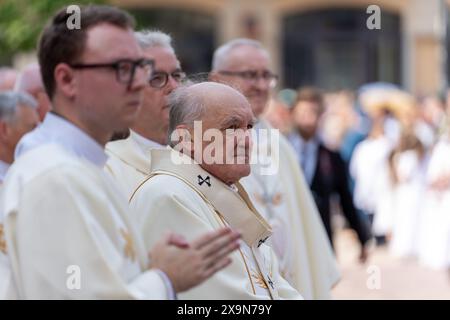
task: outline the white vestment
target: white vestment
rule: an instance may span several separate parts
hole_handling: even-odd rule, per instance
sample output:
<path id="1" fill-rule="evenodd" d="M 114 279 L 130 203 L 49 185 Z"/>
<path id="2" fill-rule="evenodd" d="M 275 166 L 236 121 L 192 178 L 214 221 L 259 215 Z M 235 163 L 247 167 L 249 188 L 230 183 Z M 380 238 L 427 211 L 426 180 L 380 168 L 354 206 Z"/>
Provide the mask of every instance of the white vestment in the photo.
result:
<path id="1" fill-rule="evenodd" d="M 286 138 L 280 134 L 279 139 L 279 158 L 270 145 L 270 132 L 266 140 L 264 135 L 259 133 L 258 129 L 272 130 L 269 124 L 260 119 L 256 127 L 256 142 L 258 163 L 252 165 L 251 174 L 240 181 L 248 193 L 253 203 L 261 214 L 269 221 L 275 231 L 270 243 L 279 258 L 281 273 L 289 283 L 300 292 L 305 299 L 329 299 L 331 295 L 331 289 L 337 282 L 340 276 L 334 255 L 309 187 L 300 168 L 298 159 Z M 265 174 L 262 169 L 267 168 L 269 164 L 279 166 L 275 173 Z"/>
<path id="2" fill-rule="evenodd" d="M 395 169 L 397 173 L 398 182 L 393 190 L 394 202 L 395 206 L 393 211 L 392 238 L 389 244 L 391 252 L 396 256 L 403 257 L 416 255 L 418 250 L 419 218 L 424 200 L 424 163 L 415 150 L 408 150 L 398 154 L 395 158 Z"/>
<path id="3" fill-rule="evenodd" d="M 164 148 L 164 147 L 152 141 L 147 140 L 131 130 L 130 135 L 127 139 L 114 141 L 107 144 L 105 148 L 109 158 L 105 166 L 105 171 L 114 178 L 121 187 L 125 195 L 128 200 L 132 193 L 151 171 L 151 165 L 150 150 L 156 148 Z"/>
<path id="4" fill-rule="evenodd" d="M 386 137 L 373 138 L 369 137 L 356 145 L 355 149 L 351 158 L 349 169 L 350 174 L 354 180 L 354 202 L 356 207 L 370 214 L 375 214 L 381 192 L 380 187 L 379 176 L 381 171 L 385 170 L 385 164 L 392 149 L 392 144 Z"/>
<path id="5" fill-rule="evenodd" d="M 27 141 L 47 140 L 46 144 L 35 144 L 20 155 L 11 168 L 5 181 L 0 211 L 5 214 L 5 233 L 12 268 L 20 299 L 166 299 L 172 296 L 164 274 L 157 270 L 148 270 L 147 254 L 129 219 L 127 202 L 113 181 L 101 170 L 107 158 L 101 146 L 82 131 L 69 122 L 53 114 L 48 114 L 40 128 L 38 140 L 29 135 Z"/>
<path id="6" fill-rule="evenodd" d="M 7 254 L 7 248 L 5 236 L 4 221 L 2 212 L 0 210 L 0 300 L 11 300 L 17 298 L 17 291 L 15 287 L 14 281 L 10 264 L 9 258 Z M 10 165 L 0 160 L 0 205 L 2 200 L 3 183 Z"/>
<path id="7" fill-rule="evenodd" d="M 174 157 L 189 162 L 193 161 L 188 157 L 172 150 L 152 150 L 152 174 L 137 188 L 130 201 L 131 211 L 136 225 L 139 226 L 146 248 L 150 248 L 167 230 L 182 234 L 190 241 L 207 232 L 228 225 L 241 231 L 243 238 L 241 248 L 231 255 L 233 261 L 231 265 L 216 274 L 202 284 L 179 295 L 183 299 L 234 299 L 238 300 L 253 299 L 302 299 L 301 295 L 284 280 L 279 272 L 276 257 L 271 248 L 263 243 L 271 233 L 270 227 L 252 205 L 244 189 L 237 183 L 233 189 L 205 171 L 198 164 L 175 164 Z"/>
<path id="8" fill-rule="evenodd" d="M 432 189 L 431 185 L 441 178 L 450 177 L 450 141 L 447 139 L 442 139 L 436 145 L 433 150 L 428 166 L 426 180 L 427 191 L 424 196 L 425 200 L 423 211 L 421 215 L 419 245 L 419 261 L 426 266 L 437 269 L 446 268 L 450 267 L 450 188 L 443 190 Z"/>
<path id="9" fill-rule="evenodd" d="M 3 215 L 0 211 L 0 300 L 17 299 L 17 294 L 13 278 L 12 272 L 8 255 L 7 256 L 8 251 L 6 243 L 5 235 L 5 231 L 3 221 Z M 0 204 L 1 204 L 3 185 L 3 175 L 0 179 Z"/>

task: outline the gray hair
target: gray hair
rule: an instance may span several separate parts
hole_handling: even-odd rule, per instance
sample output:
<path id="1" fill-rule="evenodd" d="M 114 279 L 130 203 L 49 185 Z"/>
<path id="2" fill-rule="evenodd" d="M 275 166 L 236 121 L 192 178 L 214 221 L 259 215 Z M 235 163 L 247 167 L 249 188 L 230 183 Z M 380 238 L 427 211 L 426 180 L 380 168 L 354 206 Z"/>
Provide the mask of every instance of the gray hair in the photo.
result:
<path id="1" fill-rule="evenodd" d="M 188 84 L 176 88 L 168 97 L 168 105 L 170 109 L 169 119 L 168 138 L 169 146 L 174 147 L 178 141 L 172 141 L 171 136 L 177 126 L 184 124 L 189 126 L 193 125 L 194 121 L 201 119 L 205 111 L 205 107 L 203 99 L 197 94 L 193 94 L 189 89 L 193 84 Z"/>
<path id="2" fill-rule="evenodd" d="M 134 33 L 137 40 L 141 48 L 144 49 L 155 47 L 160 47 L 168 49 L 175 53 L 174 49 L 172 46 L 172 39 L 170 35 L 161 31 L 157 30 L 142 30 Z"/>
<path id="3" fill-rule="evenodd" d="M 29 107 L 34 109 L 37 107 L 37 103 L 35 99 L 28 94 L 21 92 L 8 91 L 0 92 L 0 120 L 7 122 L 11 122 L 14 121 L 17 114 L 18 106 L 24 106 Z"/>
<path id="4" fill-rule="evenodd" d="M 246 38 L 238 38 L 227 42 L 216 49 L 213 55 L 212 64 L 212 71 L 216 71 L 222 68 L 226 61 L 227 57 L 231 51 L 238 47 L 243 46 L 250 46 L 262 50 L 268 54 L 267 50 L 262 46 L 261 42 L 254 40 Z"/>
<path id="5" fill-rule="evenodd" d="M 19 92 L 23 92 L 32 93 L 33 90 L 40 89 L 45 90 L 40 71 L 40 67 L 38 63 L 32 63 L 27 65 L 24 69 L 19 75 L 17 79 L 15 84 L 14 91 Z"/>

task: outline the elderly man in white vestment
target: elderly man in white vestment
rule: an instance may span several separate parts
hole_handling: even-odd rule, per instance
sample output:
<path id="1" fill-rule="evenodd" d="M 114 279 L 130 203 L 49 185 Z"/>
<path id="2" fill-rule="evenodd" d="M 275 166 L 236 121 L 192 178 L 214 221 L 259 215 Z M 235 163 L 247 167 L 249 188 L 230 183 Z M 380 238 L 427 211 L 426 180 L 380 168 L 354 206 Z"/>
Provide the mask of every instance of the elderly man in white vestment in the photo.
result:
<path id="1" fill-rule="evenodd" d="M 36 101 L 31 97 L 26 94 L 10 91 L 0 92 L 0 200 L 1 198 L 3 184 L 8 170 L 13 161 L 14 150 L 21 137 L 26 133 L 36 127 L 39 122 L 39 119 L 36 110 Z M 9 262 L 7 254 L 7 248 L 4 234 L 3 215 L 0 214 L 0 300 L 17 298 Z"/>
<path id="2" fill-rule="evenodd" d="M 139 110 L 142 98 L 142 91 L 152 70 L 152 61 L 144 58 L 133 34 L 133 19 L 126 13 L 110 6 L 89 6 L 81 8 L 82 29 L 67 30 L 67 20 L 70 16 L 65 8 L 55 15 L 43 32 L 39 45 L 39 61 L 46 90 L 53 103 L 54 111 L 47 115 L 42 125 L 24 137 L 20 142 L 22 151 L 11 167 L 5 182 L 0 211 L 5 214 L 6 242 L 19 297 L 25 299 L 167 299 L 202 282 L 213 274 L 231 263 L 228 254 L 237 248 L 239 235 L 229 229 L 204 234 L 189 242 L 179 235 L 168 233 L 150 249 L 146 251 L 129 218 L 128 205 L 115 183 L 102 170 L 107 158 L 103 148 L 114 133 L 129 127 Z M 149 262 L 147 251 L 152 251 Z"/>
<path id="3" fill-rule="evenodd" d="M 280 261 L 280 269 L 287 280 L 307 299 L 327 299 L 331 297 L 331 289 L 340 277 L 335 258 L 309 187 L 299 166 L 296 154 L 285 137 L 280 134 L 276 135 L 273 129 L 262 117 L 270 96 L 270 91 L 276 84 L 277 77 L 270 69 L 270 55 L 259 42 L 248 39 L 234 39 L 215 50 L 213 57 L 211 79 L 228 84 L 238 89 L 248 98 L 257 121 L 255 128 L 257 139 L 256 153 L 261 161 L 252 165 L 251 174 L 241 181 L 256 207 L 270 223 L 275 231 L 270 243 L 273 247 Z M 264 131 L 270 133 L 265 136 Z"/>
<path id="4" fill-rule="evenodd" d="M 143 51 L 145 57 L 155 61 L 154 71 L 147 85 L 144 89 L 143 105 L 135 121 L 131 127 L 130 136 L 126 139 L 111 142 L 106 145 L 106 150 L 109 157 L 105 169 L 122 187 L 126 196 L 130 197 L 134 190 L 150 172 L 151 162 L 150 150 L 157 148 L 163 148 L 167 143 L 167 134 L 169 118 L 169 113 L 167 103 L 167 97 L 179 84 L 185 77 L 171 43 L 171 36 L 159 31 L 142 31 L 134 33 Z"/>
<path id="5" fill-rule="evenodd" d="M 280 274 L 275 255 L 270 247 L 263 243 L 271 234 L 271 228 L 253 206 L 239 180 L 250 173 L 249 161 L 251 138 L 249 132 L 253 125 L 253 115 L 249 103 L 242 94 L 228 86 L 212 82 L 206 82 L 177 88 L 169 97 L 170 115 L 169 132 L 173 133 L 169 142 L 174 149 L 152 150 L 152 173 L 136 190 L 131 197 L 130 204 L 134 221 L 139 228 L 147 248 L 151 248 L 165 229 L 182 234 L 189 240 L 204 232 L 227 226 L 242 231 L 243 243 L 239 251 L 233 254 L 233 263 L 199 286 L 179 295 L 183 299 L 301 299 L 301 295 L 284 280 Z"/>

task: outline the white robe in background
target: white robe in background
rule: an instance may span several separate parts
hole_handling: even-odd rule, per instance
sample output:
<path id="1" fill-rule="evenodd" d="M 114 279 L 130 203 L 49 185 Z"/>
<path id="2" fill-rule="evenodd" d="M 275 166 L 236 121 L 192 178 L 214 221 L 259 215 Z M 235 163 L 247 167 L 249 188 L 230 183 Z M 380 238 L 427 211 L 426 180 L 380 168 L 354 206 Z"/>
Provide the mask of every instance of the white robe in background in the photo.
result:
<path id="1" fill-rule="evenodd" d="M 394 189 L 395 205 L 393 212 L 394 213 L 392 227 L 392 237 L 389 245 L 391 253 L 396 256 L 401 257 L 415 256 L 418 252 L 419 220 L 424 199 L 424 163 L 415 150 L 409 150 L 399 154 L 395 158 L 395 164 L 397 175 L 399 180 Z"/>
<path id="2" fill-rule="evenodd" d="M 164 148 L 164 146 L 160 145 L 141 136 L 131 130 L 130 135 L 127 139 L 110 142 L 106 145 L 105 150 L 109 157 L 104 170 L 115 179 L 122 189 L 127 199 L 128 199 L 136 188 L 145 178 L 150 172 L 151 165 L 150 150 L 156 148 Z"/>
<path id="3" fill-rule="evenodd" d="M 29 136 L 21 150 L 25 150 L 11 167 L 4 185 L 0 211 L 4 213 L 5 234 L 15 282 L 21 299 L 166 299 L 171 297 L 171 288 L 163 274 L 157 270 L 147 270 L 148 263 L 147 254 L 129 219 L 129 211 L 126 200 L 110 177 L 106 175 L 102 169 L 106 160 L 103 148 L 81 130 L 69 122 L 53 114 L 49 114 L 37 131 L 38 137 Z"/>
<path id="4" fill-rule="evenodd" d="M 286 138 L 280 133 L 279 138 L 279 156 L 276 160 L 276 153 L 270 149 L 270 133 L 265 140 L 263 135 L 258 134 L 258 129 L 273 130 L 267 122 L 260 120 L 255 128 L 256 132 L 255 147 L 259 144 L 270 150 L 261 152 L 258 148 L 262 162 L 252 165 L 251 174 L 240 181 L 248 193 L 257 210 L 266 218 L 273 227 L 274 232 L 270 243 L 278 257 L 282 274 L 289 283 L 302 294 L 305 299 L 329 299 L 331 295 L 331 288 L 339 281 L 340 276 L 334 255 L 309 187 L 300 168 L 298 159 Z M 268 162 L 274 165 L 278 163 L 278 170 L 273 174 L 268 175 L 262 174 L 261 167 L 268 167 Z"/>
<path id="5" fill-rule="evenodd" d="M 392 144 L 386 137 L 373 138 L 369 137 L 356 145 L 355 149 L 352 156 L 349 167 L 350 176 L 354 179 L 354 188 L 353 197 L 355 206 L 360 209 L 370 214 L 374 214 L 375 213 L 382 190 L 380 190 L 379 175 L 381 171 L 385 170 L 385 164 L 392 149 Z"/>
<path id="6" fill-rule="evenodd" d="M 4 300 L 17 299 L 17 294 L 14 282 L 10 263 L 8 255 L 8 250 L 6 242 L 3 215 L 0 211 L 0 300 Z M 3 175 L 0 179 L 0 204 L 1 204 L 3 185 Z"/>
<path id="7" fill-rule="evenodd" d="M 204 170 L 198 164 L 175 164 L 171 156 L 180 157 L 190 162 L 191 158 L 171 150 L 152 150 L 152 174 L 137 189 L 130 200 L 131 212 L 135 223 L 140 229 L 146 248 L 152 247 L 157 240 L 168 230 L 184 235 L 189 241 L 207 232 L 228 225 L 241 231 L 243 239 L 240 249 L 231 255 L 232 264 L 209 279 L 202 284 L 178 295 L 182 299 L 234 299 L 238 300 L 253 299 L 302 299 L 301 295 L 284 280 L 280 275 L 275 254 L 264 242 L 271 233 L 270 227 L 254 208 L 242 187 L 237 183 L 234 190 Z"/>
<path id="8" fill-rule="evenodd" d="M 429 188 L 431 184 L 441 177 L 450 175 L 450 140 L 447 138 L 439 141 L 435 146 L 432 152 L 428 167 L 426 178 L 426 184 L 427 190 L 424 196 L 425 200 L 424 207 L 421 217 L 420 226 L 419 249 L 419 261 L 425 266 L 437 269 L 446 268 L 450 267 L 450 188 L 440 191 Z"/>

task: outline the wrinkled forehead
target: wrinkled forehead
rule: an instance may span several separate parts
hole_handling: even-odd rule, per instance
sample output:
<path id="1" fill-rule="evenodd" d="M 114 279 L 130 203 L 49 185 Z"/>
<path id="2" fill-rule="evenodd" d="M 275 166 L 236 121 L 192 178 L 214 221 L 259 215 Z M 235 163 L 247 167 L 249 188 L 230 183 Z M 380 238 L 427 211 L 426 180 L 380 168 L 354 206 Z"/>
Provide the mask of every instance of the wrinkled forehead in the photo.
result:
<path id="1" fill-rule="evenodd" d="M 215 123 L 220 124 L 228 119 L 233 118 L 241 120 L 243 122 L 249 122 L 253 120 L 253 113 L 250 105 L 246 98 L 241 95 L 230 95 L 219 97 L 210 102 L 207 106 L 207 112 L 210 116 L 208 118 L 214 121 Z"/>
<path id="2" fill-rule="evenodd" d="M 267 51 L 263 49 L 248 45 L 242 45 L 236 47 L 231 50 L 225 60 L 225 67 L 230 69 L 249 70 L 266 70 L 270 69 L 270 62 L 269 55 Z"/>
<path id="3" fill-rule="evenodd" d="M 105 61 L 113 61 L 119 59 L 138 59 L 143 56 L 142 51 L 134 37 L 133 30 L 129 28 L 125 29 L 109 24 L 99 24 L 89 29 L 87 33 L 86 46 L 82 57 L 89 58 L 94 58 L 101 59 Z"/>

